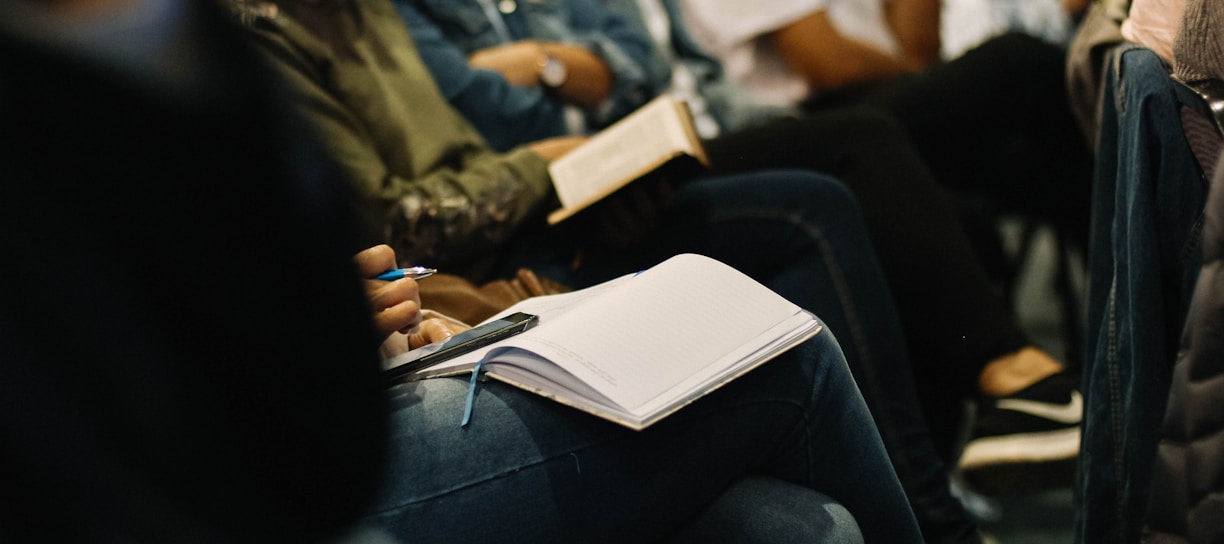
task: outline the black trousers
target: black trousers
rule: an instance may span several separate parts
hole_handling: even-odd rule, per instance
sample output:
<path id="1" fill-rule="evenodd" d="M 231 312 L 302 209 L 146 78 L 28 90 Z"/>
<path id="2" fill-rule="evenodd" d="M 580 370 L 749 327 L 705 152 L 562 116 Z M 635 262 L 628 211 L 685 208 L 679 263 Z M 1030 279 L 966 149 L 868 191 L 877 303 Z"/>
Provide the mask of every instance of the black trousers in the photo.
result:
<path id="1" fill-rule="evenodd" d="M 977 394 L 977 378 L 987 361 L 1025 346 L 1029 342 L 1015 322 L 996 284 L 987 275 L 966 235 L 947 189 L 938 183 L 901 127 L 886 115 L 877 112 L 848 110 L 773 121 L 755 128 L 730 133 L 707 142 L 712 168 L 717 174 L 773 168 L 802 168 L 829 174 L 841 179 L 858 198 L 869 233 L 897 307 L 912 360 L 915 384 L 935 443 L 946 459 L 952 457 L 965 399 Z"/>
<path id="2" fill-rule="evenodd" d="M 994 212 L 1024 214 L 1052 219 L 1068 225 L 1076 241 L 1086 242 L 1093 164 L 1093 155 L 1076 122 L 1066 93 L 1064 48 L 1025 34 L 1011 33 L 992 38 L 957 58 L 897 80 L 814 100 L 804 105 L 808 112 L 830 111 L 850 106 L 874 109 L 893 117 L 910 137 L 914 147 L 939 182 L 964 196 L 985 201 Z"/>

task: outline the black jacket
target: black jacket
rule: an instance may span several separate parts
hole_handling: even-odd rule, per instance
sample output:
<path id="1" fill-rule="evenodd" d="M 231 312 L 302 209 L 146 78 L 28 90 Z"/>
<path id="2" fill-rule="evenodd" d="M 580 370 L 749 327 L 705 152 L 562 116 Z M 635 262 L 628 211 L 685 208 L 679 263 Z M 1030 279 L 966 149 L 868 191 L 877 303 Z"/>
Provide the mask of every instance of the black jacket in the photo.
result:
<path id="1" fill-rule="evenodd" d="M 1224 542 L 1224 157 L 1220 159 L 1212 179 L 1204 217 L 1203 240 L 1203 264 L 1195 288 L 1174 370 L 1173 379 L 1154 471 L 1144 537 L 1146 542 Z"/>

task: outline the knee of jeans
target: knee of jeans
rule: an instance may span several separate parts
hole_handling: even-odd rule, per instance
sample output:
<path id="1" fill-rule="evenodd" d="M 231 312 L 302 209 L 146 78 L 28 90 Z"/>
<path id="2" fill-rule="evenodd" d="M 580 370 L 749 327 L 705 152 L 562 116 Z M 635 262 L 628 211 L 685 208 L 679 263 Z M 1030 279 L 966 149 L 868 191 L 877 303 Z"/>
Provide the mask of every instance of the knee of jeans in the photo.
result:
<path id="1" fill-rule="evenodd" d="M 782 211 L 790 215 L 800 215 L 810 220 L 819 219 L 830 213 L 844 214 L 848 208 L 857 212 L 858 202 L 847 186 L 836 178 L 810 170 L 792 169 L 768 169 L 745 174 L 731 174 L 702 178 L 699 183 L 686 184 L 677 195 L 676 202 L 712 209 L 715 214 L 734 213 L 738 214 L 765 211 L 775 214 Z"/>
<path id="2" fill-rule="evenodd" d="M 822 330 L 810 340 L 795 348 L 801 365 L 808 367 L 810 373 L 825 375 L 840 373 L 843 368 L 848 368 L 843 350 L 833 331 L 821 320 Z"/>
<path id="3" fill-rule="evenodd" d="M 805 222 L 813 222 L 821 224 L 835 224 L 849 217 L 860 218 L 859 202 L 848 186 L 839 179 L 812 171 L 800 170 L 779 170 L 772 172 L 775 184 L 779 189 L 778 197 L 786 206 L 803 215 Z"/>
<path id="4" fill-rule="evenodd" d="M 736 482 L 687 527 L 675 542 L 735 541 L 740 542 L 819 542 L 852 543 L 863 542 L 863 537 L 854 515 L 837 501 L 818 491 L 782 480 L 763 476 L 748 476 Z"/>

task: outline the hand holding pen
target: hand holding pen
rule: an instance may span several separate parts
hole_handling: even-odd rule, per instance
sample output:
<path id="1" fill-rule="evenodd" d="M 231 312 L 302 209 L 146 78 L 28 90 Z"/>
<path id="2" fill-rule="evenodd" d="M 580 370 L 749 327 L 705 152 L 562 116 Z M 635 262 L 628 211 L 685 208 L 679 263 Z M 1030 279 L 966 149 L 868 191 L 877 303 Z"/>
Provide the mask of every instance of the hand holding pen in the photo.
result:
<path id="1" fill-rule="evenodd" d="M 422 320 L 422 312 L 416 280 L 435 274 L 435 269 L 423 267 L 394 268 L 396 261 L 394 252 L 389 246 L 380 245 L 358 253 L 354 259 L 363 280 L 373 313 L 373 321 L 381 336 L 379 341 L 394 340 L 393 344 L 402 340 L 389 338 L 397 331 L 406 334 L 404 349 L 410 349 L 444 340 L 467 329 L 462 323 L 446 318 L 434 318 Z"/>
<path id="2" fill-rule="evenodd" d="M 394 251 L 388 245 L 379 245 L 360 252 L 353 258 L 361 277 L 366 278 L 363 282 L 368 300 L 373 311 L 373 318 L 376 328 L 384 339 L 395 331 L 407 333 L 419 324 L 422 318 L 418 287 L 415 281 L 400 281 L 405 278 L 422 278 L 435 272 L 430 269 L 397 269 Z"/>

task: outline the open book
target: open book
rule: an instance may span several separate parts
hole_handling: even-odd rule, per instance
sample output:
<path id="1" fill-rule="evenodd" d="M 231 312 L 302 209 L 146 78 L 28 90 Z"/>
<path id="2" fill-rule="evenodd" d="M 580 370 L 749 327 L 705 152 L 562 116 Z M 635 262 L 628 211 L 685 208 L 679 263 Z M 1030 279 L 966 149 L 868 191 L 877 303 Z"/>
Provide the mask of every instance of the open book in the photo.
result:
<path id="1" fill-rule="evenodd" d="M 661 95 L 624 118 L 596 134 L 580 146 L 550 163 L 549 172 L 562 207 L 549 215 L 548 223 L 556 224 L 614 192 L 620 188 L 678 158 L 690 157 L 705 165 L 709 161 L 695 129 L 690 110 L 685 102 L 668 95 Z"/>
<path id="2" fill-rule="evenodd" d="M 482 358 L 485 375 L 635 429 L 642 429 L 818 333 L 822 327 L 814 316 L 742 273 L 709 257 L 683 253 L 644 271 L 579 291 L 524 300 L 492 319 L 520 311 L 540 316 L 538 327 L 417 373 L 416 378 L 469 373 Z M 412 351 L 383 362 L 386 367 L 415 357 Z"/>

